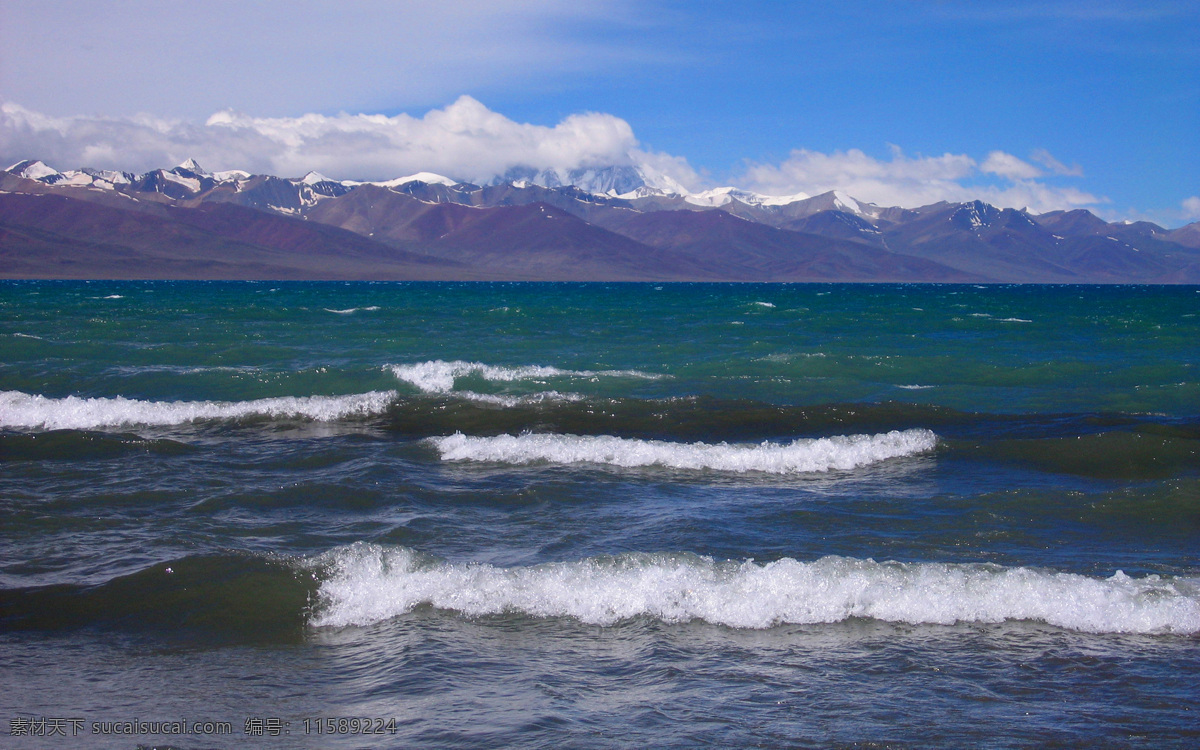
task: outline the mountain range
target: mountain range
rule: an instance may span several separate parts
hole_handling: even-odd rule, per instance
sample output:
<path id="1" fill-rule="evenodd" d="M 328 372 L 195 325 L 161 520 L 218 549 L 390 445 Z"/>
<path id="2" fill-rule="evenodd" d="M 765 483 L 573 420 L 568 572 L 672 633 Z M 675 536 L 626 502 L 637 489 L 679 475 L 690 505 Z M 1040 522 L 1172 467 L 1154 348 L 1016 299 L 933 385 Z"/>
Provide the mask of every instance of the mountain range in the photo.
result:
<path id="1" fill-rule="evenodd" d="M 384 182 L 338 181 L 313 172 L 295 179 L 239 171 L 209 172 L 190 159 L 177 167 L 140 174 L 89 169 L 60 172 L 39 161 L 23 161 L 0 172 L 0 278 L 489 280 L 1072 283 L 1200 283 L 1200 221 L 1171 231 L 1147 222 L 1110 223 L 1083 209 L 1036 214 L 979 202 L 934 204 L 913 209 L 876 206 L 836 191 L 819 195 L 765 196 L 728 187 L 692 194 L 660 173 L 633 165 L 565 171 L 513 170 L 482 186 L 424 172 Z"/>

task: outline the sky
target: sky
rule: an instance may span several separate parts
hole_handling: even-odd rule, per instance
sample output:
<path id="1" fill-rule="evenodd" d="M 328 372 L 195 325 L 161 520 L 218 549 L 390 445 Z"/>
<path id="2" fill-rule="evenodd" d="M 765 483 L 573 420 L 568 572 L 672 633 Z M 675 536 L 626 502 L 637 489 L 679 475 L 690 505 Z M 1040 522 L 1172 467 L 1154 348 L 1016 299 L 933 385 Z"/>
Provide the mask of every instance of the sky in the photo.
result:
<path id="1" fill-rule="evenodd" d="M 0 0 L 0 166 L 32 157 L 63 171 L 85 166 L 140 172 L 195 158 L 208 170 L 240 169 L 297 177 L 312 169 L 337 179 L 379 180 L 425 170 L 479 182 L 516 166 L 565 169 L 613 164 L 646 164 L 695 191 L 727 185 L 778 196 L 841 189 L 860 200 L 913 207 L 943 200 L 980 200 L 1034 211 L 1087 208 L 1107 219 L 1148 219 L 1169 228 L 1200 219 L 1200 2 L 1125 0 L 857 0 L 851 3 L 641 0 L 571 3 L 554 0 L 325 1 Z"/>

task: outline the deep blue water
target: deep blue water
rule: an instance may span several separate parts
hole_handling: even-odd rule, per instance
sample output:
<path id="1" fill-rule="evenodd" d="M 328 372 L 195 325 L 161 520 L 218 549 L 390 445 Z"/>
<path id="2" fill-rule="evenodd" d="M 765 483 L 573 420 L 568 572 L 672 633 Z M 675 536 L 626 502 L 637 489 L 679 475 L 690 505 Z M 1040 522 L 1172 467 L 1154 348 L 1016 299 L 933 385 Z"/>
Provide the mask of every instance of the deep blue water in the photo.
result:
<path id="1" fill-rule="evenodd" d="M 0 287 L 0 678 L 0 710 L 13 747 L 833 747 L 1194 747 L 1200 739 L 1200 375 L 1200 289 L 1184 287 L 802 285 L 4 282 Z M 167 722 L 209 722 L 229 735 L 176 734 Z M 137 720 L 130 735 L 103 734 Z"/>

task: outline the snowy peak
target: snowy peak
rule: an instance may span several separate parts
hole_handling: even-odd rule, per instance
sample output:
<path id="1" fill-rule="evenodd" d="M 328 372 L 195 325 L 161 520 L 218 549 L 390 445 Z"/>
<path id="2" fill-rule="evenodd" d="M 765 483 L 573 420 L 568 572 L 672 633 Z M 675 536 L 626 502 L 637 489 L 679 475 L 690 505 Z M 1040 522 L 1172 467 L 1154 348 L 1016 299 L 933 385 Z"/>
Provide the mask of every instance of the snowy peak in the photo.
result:
<path id="1" fill-rule="evenodd" d="M 870 219 L 878 218 L 883 210 L 878 205 L 862 202 L 839 190 L 832 190 L 813 197 L 806 201 L 805 208 L 810 213 L 829 210 L 842 212 Z"/>
<path id="2" fill-rule="evenodd" d="M 113 171 L 114 170 L 99 170 L 88 168 L 84 168 L 79 172 L 92 178 L 93 182 L 104 182 L 114 186 L 119 185 L 126 185 L 131 183 L 137 176 L 130 173 Z"/>
<path id="3" fill-rule="evenodd" d="M 46 181 L 46 178 L 50 178 L 60 174 L 58 171 L 48 166 L 39 160 L 25 160 L 8 167 L 5 171 L 27 179 Z"/>
<path id="4" fill-rule="evenodd" d="M 333 182 L 333 181 L 316 171 L 309 171 L 305 176 L 298 181 L 299 184 L 309 185 L 313 185 L 324 182 Z"/>
<path id="5" fill-rule="evenodd" d="M 193 159 L 190 158 L 168 171 L 172 173 L 182 176 L 194 178 L 206 177 L 211 176 Z"/>
<path id="6" fill-rule="evenodd" d="M 717 207 L 729 204 L 734 200 L 734 194 L 743 192 L 731 187 L 720 187 L 697 193 L 689 193 L 684 196 L 684 200 L 689 204 L 708 207 Z"/>
<path id="7" fill-rule="evenodd" d="M 999 216 L 1001 212 L 994 206 L 977 200 L 962 205 L 949 217 L 950 221 L 961 227 L 975 230 L 990 226 Z"/>
<path id="8" fill-rule="evenodd" d="M 99 170 L 88 168 L 59 172 L 39 160 L 25 160 L 9 167 L 6 171 L 24 178 L 38 181 L 45 184 L 72 187 L 93 187 L 111 190 L 118 186 L 130 184 L 136 178 L 132 174 L 107 170 Z"/>
<path id="9" fill-rule="evenodd" d="M 552 189 L 574 187 L 584 192 L 610 197 L 628 198 L 673 195 L 687 195 L 688 191 L 676 181 L 662 172 L 644 164 L 632 164 L 568 169 L 544 169 L 540 171 L 527 167 L 514 167 L 487 184 L 494 185 L 524 183 Z"/>

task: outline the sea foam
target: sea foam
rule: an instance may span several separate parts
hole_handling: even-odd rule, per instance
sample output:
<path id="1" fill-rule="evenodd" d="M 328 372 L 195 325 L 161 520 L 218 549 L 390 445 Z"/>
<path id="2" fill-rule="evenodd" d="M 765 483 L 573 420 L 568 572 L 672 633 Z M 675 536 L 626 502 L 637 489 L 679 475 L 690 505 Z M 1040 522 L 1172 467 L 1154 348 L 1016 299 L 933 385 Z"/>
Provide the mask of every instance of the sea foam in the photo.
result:
<path id="1" fill-rule="evenodd" d="M 519 464 L 542 462 L 558 464 L 589 463 L 627 467 L 663 466 L 668 468 L 782 474 L 852 469 L 896 457 L 915 455 L 936 448 L 937 436 L 924 428 L 870 435 L 857 435 L 797 440 L 784 444 L 679 443 L 608 436 L 585 436 L 554 434 L 529 434 L 480 437 L 457 434 L 427 439 L 438 449 L 443 461 L 465 460 Z"/>
<path id="2" fill-rule="evenodd" d="M 0 427 L 24 429 L 91 429 L 131 425 L 178 425 L 200 420 L 238 419 L 254 417 L 332 421 L 355 416 L 368 416 L 383 413 L 398 395 L 395 391 L 379 391 L 339 396 L 280 397 L 237 402 L 197 401 L 150 401 L 120 397 L 106 398 L 83 398 L 74 396 L 52 398 L 15 391 L 0 392 Z"/>
<path id="3" fill-rule="evenodd" d="M 389 368 L 397 378 L 414 386 L 425 393 L 446 393 L 454 390 L 456 379 L 473 375 L 489 381 L 510 382 L 524 380 L 545 380 L 553 378 L 576 378 L 621 377 L 644 379 L 658 379 L 665 376 L 633 370 L 607 370 L 599 371 L 562 369 L 551 366 L 532 365 L 518 366 L 495 366 L 478 362 L 433 360 L 419 363 L 390 365 Z"/>
<path id="4" fill-rule="evenodd" d="M 367 311 L 377 311 L 381 308 L 378 306 L 370 306 L 359 308 L 357 307 L 338 310 L 339 309 L 323 308 L 326 312 L 342 315 L 347 315 L 352 314 L 360 310 Z"/>
<path id="5" fill-rule="evenodd" d="M 629 554 L 523 567 L 436 562 L 407 549 L 360 543 L 334 550 L 310 562 L 323 576 L 312 626 L 364 625 L 399 616 L 423 605 L 471 616 L 517 613 L 535 617 L 568 617 L 604 627 L 641 616 L 672 623 L 700 621 L 732 627 L 762 629 L 784 624 L 832 623 L 855 618 L 914 624 L 996 623 L 1010 620 L 1042 622 L 1072 630 L 1096 633 L 1160 633 L 1193 634 L 1200 632 L 1200 580 L 1151 575 L 1137 579 L 1119 572 L 1106 578 L 1027 568 L 983 564 L 901 563 L 828 556 L 808 563 L 785 558 L 771 563 L 724 562 L 689 554 Z"/>

